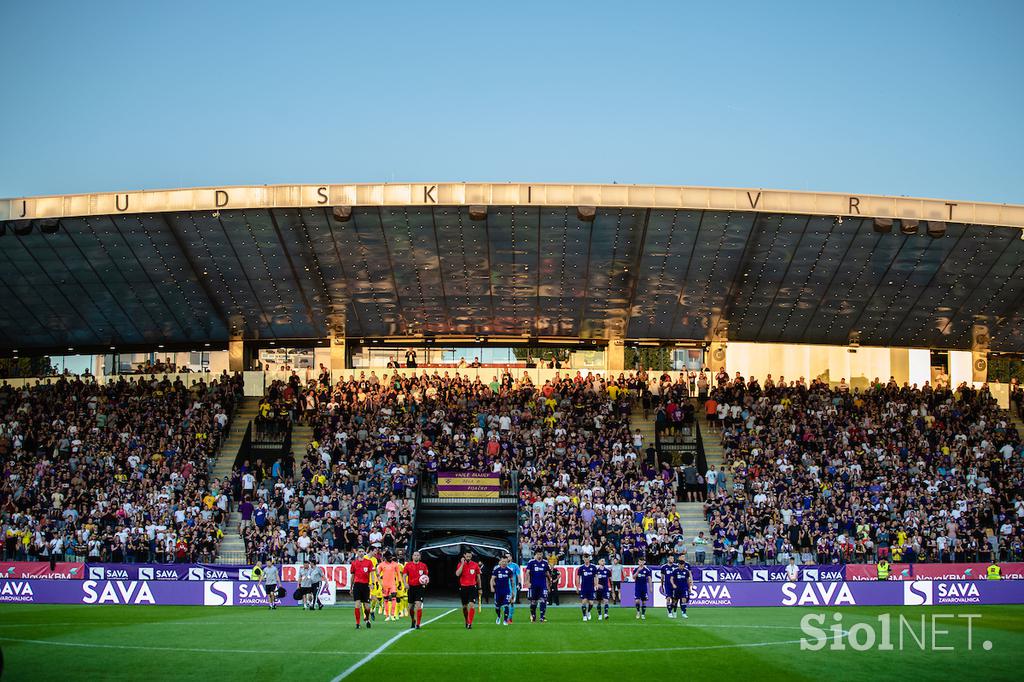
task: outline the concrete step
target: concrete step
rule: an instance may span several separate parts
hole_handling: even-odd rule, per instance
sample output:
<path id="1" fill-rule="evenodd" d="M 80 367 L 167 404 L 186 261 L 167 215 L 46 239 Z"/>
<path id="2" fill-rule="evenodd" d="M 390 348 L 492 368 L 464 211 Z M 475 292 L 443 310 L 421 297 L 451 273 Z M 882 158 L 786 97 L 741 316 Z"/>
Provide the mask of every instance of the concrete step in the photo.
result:
<path id="1" fill-rule="evenodd" d="M 710 529 L 704 517 L 702 502 L 680 502 L 675 505 L 678 512 L 685 537 L 688 543 L 702 531 L 705 533 L 705 537 L 710 537 Z M 688 546 L 687 551 L 691 561 L 693 554 L 693 548 Z"/>
<path id="2" fill-rule="evenodd" d="M 213 466 L 212 473 L 215 477 L 223 478 L 229 474 L 250 421 L 256 414 L 259 402 L 258 398 L 248 397 L 242 399 L 236 406 L 229 431 L 218 452 L 217 458 Z"/>
<path id="3" fill-rule="evenodd" d="M 295 456 L 295 461 L 296 471 L 300 471 L 306 453 L 307 447 L 313 438 L 314 432 L 313 428 L 304 424 L 295 424 L 292 428 L 292 451 Z"/>

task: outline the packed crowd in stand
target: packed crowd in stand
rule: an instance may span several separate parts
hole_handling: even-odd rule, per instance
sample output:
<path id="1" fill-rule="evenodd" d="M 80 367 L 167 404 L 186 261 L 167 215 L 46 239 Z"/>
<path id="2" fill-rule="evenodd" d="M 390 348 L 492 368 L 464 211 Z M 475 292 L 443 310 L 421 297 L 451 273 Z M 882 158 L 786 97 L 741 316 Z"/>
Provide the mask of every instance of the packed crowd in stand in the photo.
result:
<path id="1" fill-rule="evenodd" d="M 525 375 L 519 381 L 506 372 L 488 382 L 456 373 L 434 371 L 414 377 L 369 372 L 330 385 L 326 375 L 302 387 L 297 377 L 276 390 L 274 403 L 293 418 L 311 424 L 315 432 L 296 476 L 289 476 L 284 463 L 236 469 L 232 485 L 238 491 L 247 558 L 344 557 L 357 546 L 377 546 L 399 552 L 407 550 L 416 488 L 422 481 L 431 491 L 438 471 L 491 471 L 508 483 L 511 471 L 518 471 L 523 552 L 537 546 L 575 563 L 586 553 L 661 554 L 681 545 L 682 537 L 674 507 L 674 471 L 650 467 L 641 435 L 630 431 L 629 420 L 634 395 L 644 381 L 636 376 L 609 382 L 595 376 L 566 376 L 537 387 Z"/>
<path id="2" fill-rule="evenodd" d="M 834 389 L 823 383 L 766 378 L 763 382 L 721 376 L 704 407 L 711 428 L 721 428 L 722 443 L 733 480 L 730 486 L 717 486 L 704 505 L 713 538 L 712 554 L 716 564 L 786 562 L 791 555 L 802 562 L 835 563 L 875 561 L 879 556 L 898 561 L 979 561 L 1020 559 L 1024 510 L 1024 453 L 1018 433 L 986 387 L 931 388 L 927 383 L 919 389 L 876 380 L 863 392 L 849 389 L 844 380 Z"/>
<path id="3" fill-rule="evenodd" d="M 10 560 L 157 562 L 213 560 L 221 532 L 218 526 L 227 510 L 228 497 L 222 494 L 222 482 L 209 479 L 208 470 L 228 425 L 233 404 L 242 387 L 239 379 L 225 375 L 187 387 L 180 381 L 141 378 L 100 384 L 91 379 L 63 378 L 23 389 L 0 384 L 0 465 L 4 474 L 0 486 L 0 518 L 4 539 L 3 556 Z"/>
<path id="4" fill-rule="evenodd" d="M 298 423 L 312 428 L 312 443 L 294 445 L 303 456 L 242 463 L 223 481 L 207 474 L 241 389 L 240 380 L 226 375 L 193 385 L 144 378 L 101 384 L 66 377 L 26 389 L 0 385 L 0 503 L 5 559 L 71 559 L 118 562 L 213 561 L 228 511 L 238 510 L 243 541 L 247 560 L 345 562 L 358 547 L 375 547 L 404 556 L 409 549 L 416 491 L 433 494 L 438 471 L 497 472 L 508 492 L 514 471 L 519 499 L 520 554 L 538 549 L 567 563 L 579 563 L 586 554 L 634 564 L 641 556 L 654 565 L 692 545 L 675 510 L 676 499 L 706 499 L 710 557 L 715 563 L 862 562 L 885 558 L 908 561 L 974 561 L 1022 559 L 1024 445 L 987 389 L 901 386 L 876 381 L 863 391 L 812 381 L 758 380 L 701 373 L 648 375 L 643 371 L 611 377 L 565 373 L 539 386 L 506 372 L 487 380 L 453 371 L 432 371 L 413 376 L 369 371 L 334 383 L 324 368 L 318 380 L 303 383 L 297 376 L 270 385 L 256 421 L 281 432 Z M 722 437 L 726 468 L 697 477 L 694 468 L 659 465 L 654 449 L 630 423 L 639 408 L 669 431 L 694 423 L 695 412 L 706 417 L 705 438 Z M 1010 405 L 1018 409 L 1024 394 L 1013 385 Z"/>

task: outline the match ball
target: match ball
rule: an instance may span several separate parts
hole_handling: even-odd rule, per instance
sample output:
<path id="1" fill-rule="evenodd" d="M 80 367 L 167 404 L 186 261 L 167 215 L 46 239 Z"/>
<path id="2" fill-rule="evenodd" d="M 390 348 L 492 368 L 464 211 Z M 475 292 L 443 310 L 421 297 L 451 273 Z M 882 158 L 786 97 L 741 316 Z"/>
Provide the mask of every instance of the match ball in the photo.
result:
<path id="1" fill-rule="evenodd" d="M 424 575 L 420 577 L 420 583 L 423 587 L 429 584 L 429 577 L 428 575 Z"/>

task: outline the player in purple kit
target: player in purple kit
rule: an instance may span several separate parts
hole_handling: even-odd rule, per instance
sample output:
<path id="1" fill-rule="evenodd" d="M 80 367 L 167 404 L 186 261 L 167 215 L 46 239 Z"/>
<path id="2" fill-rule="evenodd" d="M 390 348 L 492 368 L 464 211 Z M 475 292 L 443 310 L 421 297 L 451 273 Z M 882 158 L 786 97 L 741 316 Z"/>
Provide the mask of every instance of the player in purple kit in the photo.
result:
<path id="1" fill-rule="evenodd" d="M 491 575 L 490 588 L 494 595 L 495 610 L 497 615 L 496 624 L 509 625 L 511 620 L 510 607 L 512 596 L 511 589 L 514 572 L 508 567 L 508 556 L 503 556 L 493 570 Z"/>
<path id="2" fill-rule="evenodd" d="M 681 554 L 677 563 L 669 576 L 672 597 L 674 601 L 679 607 L 683 619 L 689 618 L 686 612 L 690 595 L 692 591 L 692 573 L 689 564 L 686 563 L 685 554 Z"/>
<path id="3" fill-rule="evenodd" d="M 591 612 L 594 599 L 595 601 L 597 567 L 592 564 L 590 554 L 583 557 L 584 563 L 577 570 L 577 582 L 579 586 L 579 592 L 581 603 L 581 608 L 583 615 L 583 621 L 587 621 L 591 620 Z"/>
<path id="4" fill-rule="evenodd" d="M 598 562 L 596 579 L 597 583 L 596 592 L 596 597 L 598 604 L 598 616 L 599 620 L 608 619 L 609 615 L 609 602 L 612 594 L 611 583 L 612 571 L 606 564 L 606 560 L 602 557 Z"/>
<path id="5" fill-rule="evenodd" d="M 546 614 L 548 591 L 548 573 L 550 569 L 548 562 L 543 559 L 542 550 L 535 550 L 533 560 L 529 561 L 526 567 L 529 583 L 528 597 L 530 605 L 531 622 L 536 622 L 539 603 L 540 622 L 546 622 Z"/>
<path id="6" fill-rule="evenodd" d="M 649 597 L 649 590 L 653 573 L 646 563 L 645 558 L 639 557 L 637 567 L 633 572 L 632 578 L 634 583 L 636 618 L 646 620 L 646 602 Z"/>
<path id="7" fill-rule="evenodd" d="M 666 557 L 666 563 L 660 567 L 661 588 L 666 597 L 666 606 L 668 619 L 675 618 L 675 602 L 670 583 L 671 575 L 675 568 L 675 557 L 671 554 Z"/>

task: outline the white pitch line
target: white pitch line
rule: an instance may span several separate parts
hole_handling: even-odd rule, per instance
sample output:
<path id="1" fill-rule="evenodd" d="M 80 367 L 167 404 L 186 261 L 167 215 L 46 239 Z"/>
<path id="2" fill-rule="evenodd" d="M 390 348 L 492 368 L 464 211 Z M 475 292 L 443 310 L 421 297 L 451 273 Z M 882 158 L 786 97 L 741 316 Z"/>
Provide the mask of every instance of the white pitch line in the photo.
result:
<path id="1" fill-rule="evenodd" d="M 668 647 L 650 647 L 625 649 L 579 650 L 549 650 L 545 651 L 527 650 L 474 651 L 402 652 L 387 652 L 386 648 L 411 630 L 403 630 L 372 652 L 316 650 L 304 651 L 306 655 L 332 656 L 345 655 L 365 655 L 365 657 L 335 678 L 332 682 L 343 679 L 378 655 L 389 656 L 453 656 L 540 655 L 553 656 L 564 655 L 625 654 L 634 653 L 696 651 L 741 648 L 753 648 L 800 643 L 803 639 L 764 642 Z M 78 648 L 182 652 L 195 653 L 292 655 L 294 650 L 190 648 L 122 645 L 95 643 L 82 643 L 0 637 L 0 641 Z M 444 617 L 456 609 L 451 610 L 427 621 L 425 625 Z M 847 637 L 850 632 L 843 630 L 840 637 Z M 780 630 L 783 626 L 774 626 Z"/>
<path id="2" fill-rule="evenodd" d="M 800 639 L 764 642 L 668 647 L 650 647 L 626 649 L 576 650 L 526 651 L 493 651 L 489 652 L 477 651 L 407 652 L 387 652 L 383 655 L 394 656 L 428 656 L 443 655 L 447 656 L 510 655 L 592 655 L 596 653 L 605 654 L 631 654 L 638 653 L 696 651 L 745 648 L 752 648 L 801 643 L 805 638 Z M 843 630 L 841 634 L 842 639 L 849 635 L 849 631 Z"/>
<path id="3" fill-rule="evenodd" d="M 144 626 L 151 627 L 191 627 L 199 625 L 218 627 L 225 626 L 250 625 L 250 621 L 201 621 L 192 623 L 187 621 L 127 622 L 112 622 L 108 621 L 88 622 L 49 622 L 27 623 L 0 623 L 0 630 L 11 628 L 70 627 L 87 626 L 132 627 Z M 664 623 L 647 621 L 641 627 L 646 628 L 659 627 L 680 629 L 685 628 L 730 629 L 772 629 L 801 630 L 800 626 L 756 625 L 699 623 Z"/>
<path id="4" fill-rule="evenodd" d="M 333 678 L 330 682 L 339 682 L 347 677 L 364 665 L 372 660 L 378 655 L 385 651 L 388 647 L 413 630 L 409 629 L 405 629 L 398 633 L 338 675 Z M 457 609 L 453 608 L 427 621 L 422 625 L 428 625 L 456 611 Z"/>
<path id="5" fill-rule="evenodd" d="M 109 649 L 116 650 L 132 650 L 201 653 L 224 654 L 242 654 L 246 655 L 263 654 L 294 654 L 294 650 L 238 649 L 206 648 L 176 647 L 166 647 L 139 645 L 122 645 L 98 643 L 83 643 L 4 637 L 0 637 L 0 641 L 75 648 Z M 349 655 L 359 655 L 368 653 L 361 651 L 327 651 L 309 650 L 302 653 L 306 655 L 322 655 L 326 656 Z"/>

